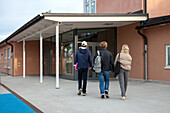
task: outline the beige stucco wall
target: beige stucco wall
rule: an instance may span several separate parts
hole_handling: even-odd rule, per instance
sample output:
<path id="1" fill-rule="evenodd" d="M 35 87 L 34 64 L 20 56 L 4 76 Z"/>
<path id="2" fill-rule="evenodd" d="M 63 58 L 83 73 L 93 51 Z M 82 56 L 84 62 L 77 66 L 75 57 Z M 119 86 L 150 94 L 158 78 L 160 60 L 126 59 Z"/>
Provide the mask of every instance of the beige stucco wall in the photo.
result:
<path id="1" fill-rule="evenodd" d="M 143 4 L 142 0 L 97 0 L 96 3 L 96 13 L 123 13 L 134 12 L 140 10 L 144 9 L 143 8 Z"/>
<path id="2" fill-rule="evenodd" d="M 147 0 L 147 12 L 149 13 L 149 17 L 152 18 L 153 17 L 157 17 L 161 16 L 170 15 L 170 0 Z"/>

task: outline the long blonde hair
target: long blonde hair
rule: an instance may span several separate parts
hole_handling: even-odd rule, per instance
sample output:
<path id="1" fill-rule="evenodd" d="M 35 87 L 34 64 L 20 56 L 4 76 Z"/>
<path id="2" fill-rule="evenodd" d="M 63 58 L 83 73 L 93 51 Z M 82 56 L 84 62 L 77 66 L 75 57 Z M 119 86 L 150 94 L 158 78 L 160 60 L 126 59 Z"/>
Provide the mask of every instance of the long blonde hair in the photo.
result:
<path id="1" fill-rule="evenodd" d="M 121 52 L 125 53 L 129 53 L 129 46 L 126 44 L 125 43 L 122 47 L 122 51 Z"/>

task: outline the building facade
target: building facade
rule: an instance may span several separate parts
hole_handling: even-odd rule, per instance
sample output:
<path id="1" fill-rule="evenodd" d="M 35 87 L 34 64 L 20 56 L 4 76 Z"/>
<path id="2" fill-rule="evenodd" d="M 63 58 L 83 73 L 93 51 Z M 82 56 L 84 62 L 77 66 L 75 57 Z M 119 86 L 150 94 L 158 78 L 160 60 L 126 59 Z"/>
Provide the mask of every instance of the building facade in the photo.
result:
<path id="1" fill-rule="evenodd" d="M 170 16 L 170 10 L 169 6 L 170 2 L 169 0 L 125 0 L 127 1 L 121 0 L 96 0 L 96 13 L 148 13 L 149 18 L 146 22 L 142 23 L 144 25 L 137 24 L 133 24 L 117 28 L 117 51 L 120 51 L 121 47 L 124 43 L 128 44 L 130 46 L 131 50 L 130 52 L 133 58 L 132 69 L 130 76 L 130 77 L 140 79 L 144 79 L 147 70 L 147 79 L 152 80 L 170 81 L 170 47 L 169 49 L 170 44 L 169 31 L 170 31 L 169 26 L 170 28 L 169 20 Z M 145 58 L 144 53 L 146 53 L 145 46 L 145 42 L 142 36 L 137 32 L 136 27 L 137 26 L 145 26 L 141 28 L 141 32 L 146 36 L 147 40 L 147 68 L 145 65 Z"/>
<path id="2" fill-rule="evenodd" d="M 152 0 L 125 0 L 127 1 L 119 0 L 84 0 L 84 10 L 85 14 L 70 14 L 44 14 L 36 17 L 15 32 L 1 43 L 0 48 L 1 57 L 0 55 L 0 71 L 4 73 L 11 74 L 15 76 L 32 75 L 49 75 L 53 76 L 59 73 L 62 78 L 72 79 L 73 80 L 77 78 L 77 73 L 74 69 L 73 62 L 76 51 L 80 45 L 81 41 L 85 40 L 88 42 L 89 48 L 93 55 L 95 54 L 101 41 L 108 41 L 108 48 L 112 53 L 114 57 L 118 53 L 119 53 L 123 44 L 128 44 L 130 48 L 130 53 L 133 57 L 132 68 L 130 72 L 130 78 L 150 80 L 170 81 L 170 49 L 169 26 L 168 22 L 170 10 L 167 5 L 168 0 L 154 0 L 154 4 Z M 53 24 L 60 25 L 59 40 L 56 37 L 54 26 Z M 89 79 L 97 79 L 97 75 L 89 70 Z M 6 41 L 13 45 L 13 57 L 11 57 L 11 45 L 7 44 Z M 140 19 L 141 16 L 150 17 L 146 19 Z M 66 21 L 67 17 L 73 21 Z M 30 31 L 35 33 L 29 35 Z M 163 11 L 157 11 L 157 9 L 161 9 Z M 129 20 L 134 17 L 136 19 Z M 44 26 L 49 26 L 48 29 Z M 40 37 L 43 37 L 42 42 Z M 38 31 L 42 31 L 42 36 L 41 33 Z M 87 14 L 89 13 L 95 13 L 93 14 Z M 39 30 L 35 29 L 39 27 Z M 57 63 L 58 59 L 60 63 Z M 56 57 L 58 54 L 59 58 Z M 59 48 L 55 47 L 59 46 Z"/>

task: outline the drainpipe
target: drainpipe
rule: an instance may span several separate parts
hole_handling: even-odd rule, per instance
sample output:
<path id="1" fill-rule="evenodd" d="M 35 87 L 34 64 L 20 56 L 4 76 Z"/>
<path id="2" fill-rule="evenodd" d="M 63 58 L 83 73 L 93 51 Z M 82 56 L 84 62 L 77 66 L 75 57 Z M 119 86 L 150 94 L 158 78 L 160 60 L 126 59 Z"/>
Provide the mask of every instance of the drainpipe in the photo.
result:
<path id="1" fill-rule="evenodd" d="M 147 82 L 148 81 L 147 68 L 147 37 L 143 34 L 142 34 L 140 30 L 141 30 L 141 28 L 137 26 L 136 28 L 138 32 L 138 34 L 142 36 L 144 38 L 145 50 L 144 52 L 145 56 L 145 81 Z"/>
<path id="2" fill-rule="evenodd" d="M 145 15 L 147 12 L 147 0 L 145 0 Z"/>
<path id="3" fill-rule="evenodd" d="M 13 56 L 13 45 L 7 42 L 7 40 L 5 40 L 6 44 L 10 45 L 11 47 L 11 75 L 14 76 L 14 69 Z"/>

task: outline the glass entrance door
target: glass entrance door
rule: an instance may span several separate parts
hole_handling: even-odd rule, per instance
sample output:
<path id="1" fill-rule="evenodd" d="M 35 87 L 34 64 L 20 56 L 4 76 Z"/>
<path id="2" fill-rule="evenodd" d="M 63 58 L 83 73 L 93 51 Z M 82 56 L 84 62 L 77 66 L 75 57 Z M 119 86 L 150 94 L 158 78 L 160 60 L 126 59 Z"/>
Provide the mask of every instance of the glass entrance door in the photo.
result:
<path id="1" fill-rule="evenodd" d="M 92 61 L 98 49 L 99 50 L 99 44 L 100 44 L 99 42 L 87 42 L 88 43 L 88 47 L 87 48 L 91 52 L 92 55 Z M 97 74 L 91 70 L 88 71 L 88 79 L 97 79 Z M 80 47 L 81 46 L 81 42 L 80 41 L 78 42 L 78 47 Z M 92 65 L 93 65 L 93 62 L 92 62 Z M 77 73 L 76 73 L 77 74 Z M 77 76 L 77 75 L 76 76 Z"/>
<path id="2" fill-rule="evenodd" d="M 55 71 L 55 65 L 56 67 L 55 58 L 55 37 L 49 37 L 51 38 L 47 38 L 43 40 L 43 44 L 44 48 L 43 46 L 43 52 L 44 56 L 43 57 L 44 63 L 44 67 L 43 65 L 44 69 L 44 75 L 53 75 L 54 76 L 56 72 Z"/>

